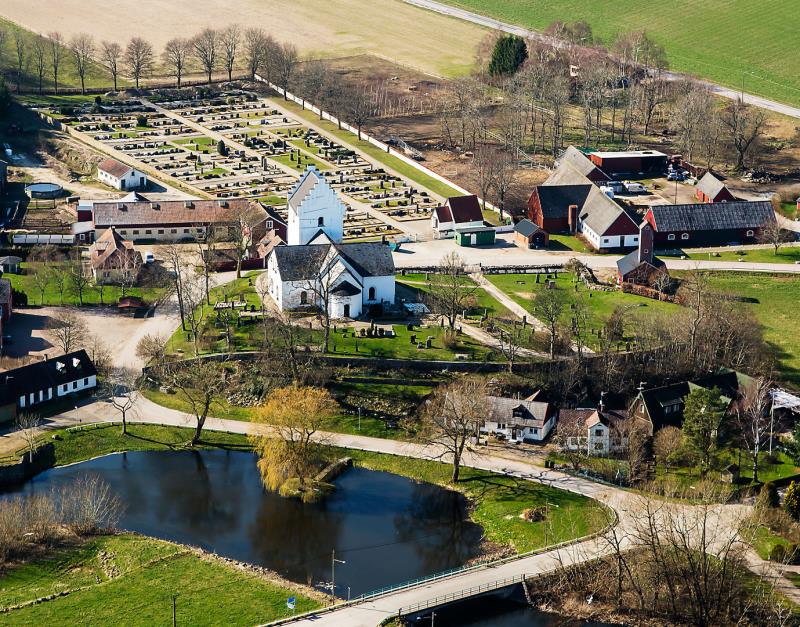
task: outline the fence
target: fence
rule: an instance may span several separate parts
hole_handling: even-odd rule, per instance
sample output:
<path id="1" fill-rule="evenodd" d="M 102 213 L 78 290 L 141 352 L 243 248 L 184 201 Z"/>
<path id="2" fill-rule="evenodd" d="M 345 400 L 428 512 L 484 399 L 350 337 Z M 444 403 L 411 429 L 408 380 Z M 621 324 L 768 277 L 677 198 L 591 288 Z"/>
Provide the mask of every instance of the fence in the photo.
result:
<path id="1" fill-rule="evenodd" d="M 395 157 L 429 177 L 452 188 L 463 195 L 471 195 L 471 192 L 414 160 L 383 142 L 360 130 L 361 139 L 375 146 L 385 152 Z M 323 120 L 327 120 L 354 134 L 359 135 L 359 130 L 326 111 L 322 110 L 305 99 L 301 98 L 256 74 L 255 79 L 267 85 L 279 94 L 321 117 Z M 494 211 L 499 211 L 493 204 L 480 200 L 486 207 Z"/>
<path id="2" fill-rule="evenodd" d="M 405 615 L 414 613 L 443 605 L 466 598 L 472 597 L 480 594 L 493 591 L 515 584 L 524 584 L 527 575 L 523 574 L 521 575 L 507 578 L 461 590 L 461 591 L 444 595 L 419 603 L 407 607 L 403 607 L 398 610 L 398 615 Z"/>

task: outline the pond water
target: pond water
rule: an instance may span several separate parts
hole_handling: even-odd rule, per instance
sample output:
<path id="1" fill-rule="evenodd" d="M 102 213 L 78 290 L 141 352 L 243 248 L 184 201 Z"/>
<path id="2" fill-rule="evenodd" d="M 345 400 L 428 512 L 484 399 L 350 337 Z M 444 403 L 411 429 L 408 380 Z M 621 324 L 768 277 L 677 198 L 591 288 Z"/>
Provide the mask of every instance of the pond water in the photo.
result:
<path id="1" fill-rule="evenodd" d="M 467 500 L 459 493 L 392 474 L 357 468 L 347 469 L 335 482 L 337 490 L 321 503 L 306 504 L 263 491 L 253 453 L 213 450 L 170 452 L 134 452 L 112 455 L 70 466 L 51 469 L 39 475 L 16 491 L 24 493 L 47 491 L 84 474 L 100 475 L 127 506 L 119 527 L 148 535 L 200 547 L 224 556 L 270 568 L 288 579 L 317 586 L 330 581 L 332 549 L 345 564 L 336 563 L 336 593 L 342 597 L 358 594 L 461 565 L 476 554 L 483 530 L 467 519 Z"/>

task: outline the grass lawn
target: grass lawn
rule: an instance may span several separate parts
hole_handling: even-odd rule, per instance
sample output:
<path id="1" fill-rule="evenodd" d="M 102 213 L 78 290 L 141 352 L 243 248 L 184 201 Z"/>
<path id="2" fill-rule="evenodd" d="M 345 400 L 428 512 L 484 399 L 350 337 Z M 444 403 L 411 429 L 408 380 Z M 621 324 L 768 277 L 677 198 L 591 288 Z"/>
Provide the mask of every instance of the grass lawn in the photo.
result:
<path id="1" fill-rule="evenodd" d="M 80 106 L 86 103 L 94 104 L 96 95 L 67 94 L 51 95 L 23 94 L 19 96 L 15 96 L 20 103 L 27 106 L 36 107 L 41 107 Z M 107 103 L 107 98 L 103 100 Z"/>
<path id="2" fill-rule="evenodd" d="M 752 545 L 757 554 L 763 559 L 768 559 L 773 548 L 778 545 L 789 546 L 790 542 L 781 536 L 774 533 L 765 526 L 759 526 L 752 531 Z M 800 580 L 800 574 L 796 575 Z M 792 582 L 798 585 L 798 581 Z"/>
<path id="3" fill-rule="evenodd" d="M 615 290 L 611 291 L 587 290 L 581 282 L 577 283 L 579 290 L 575 290 L 574 274 L 566 273 L 558 273 L 557 286 L 565 292 L 569 303 L 574 303 L 580 297 L 590 311 L 588 328 L 595 331 L 602 328 L 605 322 L 617 307 L 631 307 L 630 312 L 672 311 L 678 306 L 671 303 L 662 302 Z M 533 312 L 533 300 L 532 295 L 545 288 L 544 277 L 538 285 L 535 275 L 509 275 L 487 275 L 487 279 L 518 303 L 529 311 Z M 564 322 L 569 324 L 572 314 L 568 307 L 564 314 Z M 596 336 L 589 335 L 586 342 L 591 346 L 597 343 Z"/>
<path id="4" fill-rule="evenodd" d="M 541 31 L 557 19 L 567 22 L 585 20 L 592 26 L 594 35 L 610 45 L 619 33 L 644 30 L 666 49 L 671 69 L 703 77 L 734 88 L 794 104 L 800 103 L 800 57 L 792 53 L 797 39 L 795 29 L 797 4 L 791 0 L 765 0 L 759 3 L 724 0 L 703 0 L 682 6 L 680 11 L 671 11 L 648 0 L 629 0 L 625 2 L 586 2 L 582 0 L 503 0 L 448 0 L 449 4 L 457 5 L 472 11 Z M 715 27 L 707 28 L 711 19 Z"/>
<path id="5" fill-rule="evenodd" d="M 563 251 L 570 250 L 577 252 L 588 254 L 594 253 L 594 251 L 590 248 L 579 238 L 573 235 L 555 234 L 551 234 L 549 240 L 549 250 Z"/>
<path id="6" fill-rule="evenodd" d="M 519 553 L 597 531 L 605 525 L 605 511 L 602 505 L 585 497 L 535 483 L 501 476 L 491 473 L 466 468 L 461 470 L 461 478 L 455 487 L 474 503 L 471 519 L 483 526 L 488 540 L 501 544 L 511 544 Z M 355 464 L 371 469 L 385 471 L 440 485 L 447 485 L 453 468 L 448 464 L 352 450 L 347 450 L 346 454 L 354 459 Z M 545 505 L 549 503 L 549 520 L 538 522 L 527 522 L 519 517 L 524 509 Z"/>
<path id="7" fill-rule="evenodd" d="M 777 263 L 790 264 L 800 260 L 800 246 L 785 246 L 780 248 L 777 255 L 772 247 L 760 249 L 747 249 L 738 251 L 734 250 L 714 253 L 693 252 L 687 255 L 688 259 L 719 261 L 737 261 L 757 263 Z"/>
<path id="8" fill-rule="evenodd" d="M 444 198 L 463 195 L 452 187 L 435 179 L 400 159 L 363 140 L 358 140 L 356 135 L 345 130 L 338 129 L 337 125 L 328 121 L 321 121 L 313 112 L 303 109 L 293 102 L 281 100 L 280 105 L 291 111 L 295 116 L 312 122 L 325 130 L 326 134 L 350 145 L 356 148 L 373 160 L 391 169 L 425 189 Z"/>
<path id="9" fill-rule="evenodd" d="M 482 288 L 478 288 L 474 293 L 475 302 L 475 306 L 468 311 L 468 318 L 478 318 L 485 313 L 489 316 L 512 318 L 514 317 L 508 309 Z M 425 274 L 408 274 L 406 275 L 397 275 L 396 278 L 397 283 L 401 284 L 423 295 L 429 291 L 428 282 L 434 283 L 441 277 L 432 273 L 426 281 Z M 474 281 L 468 277 L 463 277 L 464 283 L 474 287 Z"/>
<path id="10" fill-rule="evenodd" d="M 798 303 L 800 303 L 800 277 L 789 275 L 775 275 L 732 273 L 713 273 L 711 281 L 712 287 L 718 291 L 756 299 L 757 303 L 745 303 L 744 307 L 750 309 L 763 326 L 766 340 L 776 352 L 780 372 L 785 378 L 796 385 L 800 385 L 800 324 L 798 324 Z"/>
<path id="11" fill-rule="evenodd" d="M 48 595 L 70 591 L 70 594 L 4 613 L 3 625 L 77 625 L 96 624 L 155 625 L 168 624 L 172 617 L 172 594 L 176 595 L 176 617 L 178 624 L 254 625 L 277 619 L 290 614 L 285 602 L 288 596 L 297 596 L 297 612 L 309 611 L 319 606 L 319 602 L 279 584 L 191 552 L 186 548 L 172 543 L 131 534 L 92 537 L 77 546 L 63 547 L 11 571 L 0 580 L 0 606 L 24 603 Z"/>
<path id="12" fill-rule="evenodd" d="M 216 176 L 223 176 L 229 173 L 229 170 L 221 167 L 215 167 L 208 170 L 202 170 L 201 178 L 208 178 Z"/>
<path id="13" fill-rule="evenodd" d="M 66 287 L 63 293 L 63 300 L 58 286 L 61 281 L 51 277 L 44 291 L 44 298 L 42 303 L 42 295 L 34 280 L 34 273 L 42 264 L 24 262 L 20 265 L 27 274 L 6 274 L 5 278 L 10 279 L 13 288 L 23 292 L 27 295 L 29 305 L 69 305 L 76 306 L 80 303 L 77 294 Z M 96 286 L 92 285 L 84 289 L 83 298 L 83 305 L 115 304 L 122 295 L 122 287 L 115 285 L 107 285 L 103 287 L 101 301 L 101 290 Z M 132 287 L 125 290 L 126 296 L 139 296 L 146 302 L 151 303 L 159 297 L 162 290 L 158 288 L 148 288 Z M 50 270 L 56 270 L 59 264 L 47 264 Z"/>

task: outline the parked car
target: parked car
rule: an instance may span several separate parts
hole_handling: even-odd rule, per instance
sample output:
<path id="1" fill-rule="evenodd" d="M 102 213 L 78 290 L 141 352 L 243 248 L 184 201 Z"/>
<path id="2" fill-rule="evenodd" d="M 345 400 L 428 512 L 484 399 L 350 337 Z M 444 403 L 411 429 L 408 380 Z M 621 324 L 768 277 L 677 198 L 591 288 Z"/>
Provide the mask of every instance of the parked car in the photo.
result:
<path id="1" fill-rule="evenodd" d="M 145 264 L 149 264 L 154 262 L 154 255 L 152 251 L 146 251 L 144 254 L 144 262 Z"/>
<path id="2" fill-rule="evenodd" d="M 634 194 L 647 193 L 646 187 L 640 183 L 632 182 L 625 182 L 624 185 L 626 191 L 630 194 Z"/>
<path id="3" fill-rule="evenodd" d="M 677 171 L 673 170 L 667 173 L 667 181 L 683 181 L 687 178 L 683 171 Z"/>

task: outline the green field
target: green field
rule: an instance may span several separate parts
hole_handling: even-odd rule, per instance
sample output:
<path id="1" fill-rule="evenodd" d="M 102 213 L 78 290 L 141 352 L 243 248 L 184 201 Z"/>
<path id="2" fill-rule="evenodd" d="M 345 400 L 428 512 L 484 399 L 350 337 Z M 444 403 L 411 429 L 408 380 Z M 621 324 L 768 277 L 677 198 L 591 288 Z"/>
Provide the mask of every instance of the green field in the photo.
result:
<path id="1" fill-rule="evenodd" d="M 796 386 L 800 386 L 800 324 L 798 324 L 798 303 L 800 303 L 800 277 L 788 275 L 774 275 L 731 273 L 718 273 L 713 275 L 711 285 L 719 291 L 756 299 L 757 303 L 742 305 L 751 310 L 763 327 L 765 339 L 775 352 L 780 372 L 785 378 Z"/>
<path id="2" fill-rule="evenodd" d="M 541 31 L 557 19 L 566 22 L 585 20 L 593 27 L 594 34 L 606 43 L 611 43 L 619 33 L 644 29 L 666 49 L 672 69 L 700 76 L 730 87 L 757 94 L 793 104 L 800 104 L 800 56 L 796 53 L 800 40 L 800 32 L 797 27 L 798 6 L 796 0 L 766 0 L 759 2 L 744 0 L 703 0 L 675 5 L 644 0 L 536 0 L 446 0 L 451 4 L 479 13 Z"/>
<path id="3" fill-rule="evenodd" d="M 5 613 L 1 622 L 5 625 L 167 625 L 172 619 L 172 594 L 176 595 L 175 603 L 177 623 L 187 625 L 250 625 L 264 623 L 291 614 L 286 605 L 286 597 L 298 596 L 297 612 L 308 611 L 320 606 L 319 602 L 273 582 L 199 555 L 180 545 L 130 534 L 112 536 L 96 536 L 75 545 L 54 549 L 45 556 L 7 572 L 0 580 L 0 606 L 4 607 L 33 601 L 44 596 L 62 593 L 64 595 Z"/>
<path id="4" fill-rule="evenodd" d="M 776 254 L 773 247 L 765 248 L 724 251 L 717 253 L 712 253 L 692 252 L 686 256 L 690 259 L 718 261 L 736 261 L 756 263 L 774 263 L 789 264 L 800 261 L 800 246 L 782 246 Z"/>

